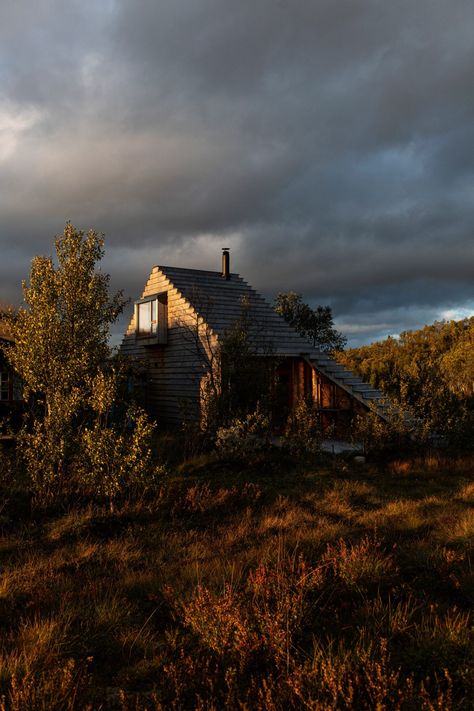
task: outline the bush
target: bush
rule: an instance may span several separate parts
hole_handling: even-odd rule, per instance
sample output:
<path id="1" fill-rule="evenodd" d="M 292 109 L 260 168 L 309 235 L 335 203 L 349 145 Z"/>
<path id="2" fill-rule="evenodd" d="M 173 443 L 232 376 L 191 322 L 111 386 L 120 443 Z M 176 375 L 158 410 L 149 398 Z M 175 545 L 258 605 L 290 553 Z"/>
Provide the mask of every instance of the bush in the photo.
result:
<path id="1" fill-rule="evenodd" d="M 79 469 L 80 473 L 79 484 L 90 488 L 94 494 L 109 499 L 111 505 L 118 495 L 135 491 L 142 492 L 154 484 L 158 475 L 160 479 L 164 471 L 163 467 L 152 467 L 151 440 L 154 428 L 144 411 L 138 408 L 133 408 L 128 411 L 127 424 L 124 428 L 113 427 L 107 428 L 97 422 L 90 428 L 85 428 L 82 435 L 81 449 L 82 459 Z"/>
<path id="2" fill-rule="evenodd" d="M 354 444 L 361 444 L 365 454 L 380 455 L 398 450 L 403 451 L 412 448 L 415 438 L 421 442 L 424 436 L 419 427 L 416 433 L 417 423 L 403 409 L 393 407 L 389 414 L 389 421 L 384 421 L 374 409 L 363 415 L 356 415 L 352 421 L 350 431 L 351 439 Z"/>
<path id="3" fill-rule="evenodd" d="M 298 401 L 296 406 L 289 416 L 283 437 L 283 442 L 290 452 L 296 456 L 308 454 L 315 454 L 319 452 L 321 447 L 322 437 L 323 436 L 319 411 L 313 403 L 303 398 Z"/>
<path id="4" fill-rule="evenodd" d="M 228 427 L 222 427 L 217 430 L 216 437 L 216 448 L 219 456 L 225 459 L 243 461 L 247 462 L 256 456 L 267 450 L 270 445 L 270 425 L 269 418 L 258 409 L 254 412 L 249 414 L 243 419 L 235 418 Z"/>

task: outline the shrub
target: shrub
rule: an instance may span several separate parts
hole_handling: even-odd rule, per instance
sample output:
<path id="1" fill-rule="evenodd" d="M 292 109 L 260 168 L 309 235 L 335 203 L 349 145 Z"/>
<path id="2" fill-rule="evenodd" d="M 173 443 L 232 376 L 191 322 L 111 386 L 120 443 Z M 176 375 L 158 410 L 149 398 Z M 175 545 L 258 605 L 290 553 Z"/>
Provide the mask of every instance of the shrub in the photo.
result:
<path id="1" fill-rule="evenodd" d="M 362 592 L 368 589 L 392 582 L 396 573 L 396 569 L 391 556 L 387 555 L 382 551 L 380 542 L 376 539 L 366 536 L 357 543 L 347 543 L 344 539 L 340 539 L 337 545 L 329 545 L 323 559 L 328 564 L 334 579 L 347 589 L 354 592 Z"/>
<path id="2" fill-rule="evenodd" d="M 317 454 L 320 450 L 323 435 L 319 411 L 313 403 L 303 398 L 297 402 L 296 406 L 289 416 L 283 437 L 283 441 L 285 445 L 291 453 L 297 456 L 308 454 Z"/>
<path id="3" fill-rule="evenodd" d="M 98 422 L 83 431 L 81 444 L 82 460 L 79 466 L 79 485 L 89 486 L 93 493 L 109 499 L 111 505 L 118 495 L 135 491 L 140 492 L 154 484 L 157 475 L 160 479 L 164 471 L 163 467 L 152 467 L 151 440 L 154 429 L 143 410 L 134 407 L 128 411 L 127 426 L 121 429 L 117 427 L 104 427 Z"/>
<path id="4" fill-rule="evenodd" d="M 350 432 L 352 441 L 356 444 L 362 444 L 364 452 L 368 454 L 378 455 L 398 450 L 405 451 L 412 447 L 415 436 L 419 439 L 422 435 L 421 431 L 416 432 L 418 424 L 410 417 L 406 411 L 393 407 L 389 412 L 389 421 L 383 420 L 374 408 L 364 415 L 356 415 L 352 420 Z"/>
<path id="5" fill-rule="evenodd" d="M 268 449 L 270 445 L 270 427 L 269 418 L 258 409 L 254 412 L 249 414 L 244 418 L 235 418 L 228 427 L 222 427 L 217 430 L 216 437 L 216 448 L 219 456 L 225 459 L 249 461 Z"/>
<path id="6" fill-rule="evenodd" d="M 309 592 L 319 585 L 321 575 L 320 570 L 309 568 L 301 556 L 292 555 L 279 560 L 275 564 L 263 563 L 249 573 L 246 590 L 240 590 L 230 583 L 225 583 L 222 594 L 215 594 L 200 584 L 191 600 L 183 606 L 184 621 L 195 633 L 204 647 L 231 660 L 238 661 L 241 670 L 253 661 L 256 653 L 276 670 L 288 672 L 290 656 L 294 659 L 294 652 L 302 621 L 309 608 L 308 603 Z"/>

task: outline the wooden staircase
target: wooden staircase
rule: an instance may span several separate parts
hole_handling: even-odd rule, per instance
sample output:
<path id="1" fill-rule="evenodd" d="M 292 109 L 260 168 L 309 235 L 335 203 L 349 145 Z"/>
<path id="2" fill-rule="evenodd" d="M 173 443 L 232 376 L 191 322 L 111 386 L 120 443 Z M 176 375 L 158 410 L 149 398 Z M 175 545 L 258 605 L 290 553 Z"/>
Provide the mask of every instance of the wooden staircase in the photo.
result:
<path id="1" fill-rule="evenodd" d="M 374 411 L 384 420 L 389 422 L 393 419 L 394 413 L 394 406 L 380 390 L 376 389 L 338 363 L 329 355 L 316 351 L 311 353 L 307 359 L 310 365 L 353 397 L 367 407 Z"/>

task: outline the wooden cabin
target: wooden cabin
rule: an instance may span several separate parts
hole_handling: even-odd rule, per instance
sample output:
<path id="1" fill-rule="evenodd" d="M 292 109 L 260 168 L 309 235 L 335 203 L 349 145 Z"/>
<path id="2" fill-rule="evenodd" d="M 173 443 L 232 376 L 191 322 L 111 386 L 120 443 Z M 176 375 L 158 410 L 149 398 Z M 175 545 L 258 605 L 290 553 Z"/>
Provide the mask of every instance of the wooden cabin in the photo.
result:
<path id="1" fill-rule="evenodd" d="M 6 357 L 6 351 L 14 342 L 6 324 L 0 321 L 0 420 L 8 419 L 14 426 L 19 417 L 20 411 L 23 403 L 21 381 L 11 367 Z"/>
<path id="2" fill-rule="evenodd" d="M 180 424 L 185 419 L 199 420 L 202 415 L 204 393 L 218 361 L 216 354 L 220 343 L 242 316 L 243 308 L 251 335 L 254 358 L 272 358 L 276 364 L 280 409 L 275 421 L 282 421 L 300 397 L 311 397 L 320 411 L 323 426 L 335 425 L 337 430 L 349 425 L 354 415 L 375 408 L 382 418 L 387 419 L 382 394 L 337 363 L 328 355 L 315 349 L 277 314 L 269 303 L 239 276 L 229 271 L 229 253 L 224 250 L 222 272 L 163 266 L 153 266 L 140 299 L 135 302 L 133 314 L 121 345 L 121 353 L 134 360 L 138 374 L 136 385 L 141 391 L 143 404 L 157 420 L 166 424 Z"/>

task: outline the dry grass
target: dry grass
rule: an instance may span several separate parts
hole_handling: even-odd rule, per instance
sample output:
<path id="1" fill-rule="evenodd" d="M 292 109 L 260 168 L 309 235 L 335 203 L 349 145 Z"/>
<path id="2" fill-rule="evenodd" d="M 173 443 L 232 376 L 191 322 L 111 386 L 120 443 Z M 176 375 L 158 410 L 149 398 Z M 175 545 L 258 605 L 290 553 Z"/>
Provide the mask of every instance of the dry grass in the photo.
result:
<path id="1" fill-rule="evenodd" d="M 17 515 L 13 497 L 2 511 L 4 526 L 0 546 L 0 711 L 111 709 L 134 711 L 169 709 L 374 709 L 430 710 L 471 709 L 474 696 L 474 642 L 472 608 L 474 598 L 474 462 L 468 459 L 453 461 L 431 458 L 395 461 L 384 470 L 336 459 L 317 464 L 269 461 L 254 469 L 227 468 L 203 457 L 183 464 L 152 500 L 126 503 L 113 513 L 92 503 L 43 516 Z"/>

